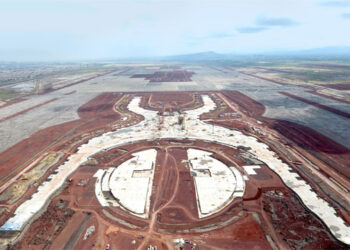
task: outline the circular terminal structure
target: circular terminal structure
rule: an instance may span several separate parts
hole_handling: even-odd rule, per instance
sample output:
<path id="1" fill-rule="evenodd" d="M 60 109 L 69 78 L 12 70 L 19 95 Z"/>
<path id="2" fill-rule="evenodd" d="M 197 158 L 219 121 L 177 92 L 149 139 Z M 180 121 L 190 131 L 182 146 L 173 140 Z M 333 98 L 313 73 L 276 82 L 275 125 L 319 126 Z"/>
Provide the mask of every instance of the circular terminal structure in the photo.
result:
<path id="1" fill-rule="evenodd" d="M 154 149 L 148 149 L 132 154 L 132 158 L 122 163 L 117 168 L 113 167 L 106 169 L 99 169 L 95 175 L 96 179 L 95 191 L 97 198 L 102 206 L 118 207 L 129 212 L 133 215 L 147 219 L 149 216 L 149 212 L 154 176 L 157 151 Z M 187 149 L 187 171 L 191 176 L 194 183 L 198 214 L 198 218 L 203 218 L 219 212 L 233 201 L 235 197 L 242 197 L 244 192 L 245 184 L 241 173 L 234 167 L 230 167 L 213 157 L 211 152 L 190 148 Z M 159 167 L 159 171 L 166 171 L 167 169 Z M 157 185 L 157 188 L 162 189 L 167 188 Z"/>

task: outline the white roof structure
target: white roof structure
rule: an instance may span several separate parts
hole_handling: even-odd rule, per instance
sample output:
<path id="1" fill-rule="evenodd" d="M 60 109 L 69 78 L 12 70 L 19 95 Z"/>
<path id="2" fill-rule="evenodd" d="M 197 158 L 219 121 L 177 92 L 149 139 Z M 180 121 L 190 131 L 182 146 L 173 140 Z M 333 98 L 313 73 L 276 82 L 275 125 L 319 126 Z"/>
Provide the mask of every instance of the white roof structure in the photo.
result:
<path id="1" fill-rule="evenodd" d="M 111 190 L 109 185 L 110 177 L 113 172 L 116 169 L 114 168 L 109 168 L 105 173 L 102 180 L 101 186 L 101 190 L 104 192 L 109 192 Z"/>
<path id="2" fill-rule="evenodd" d="M 338 216 L 334 208 L 327 202 L 316 194 L 308 183 L 301 179 L 297 173 L 292 172 L 292 168 L 275 157 L 275 153 L 269 149 L 267 145 L 250 136 L 245 135 L 241 132 L 214 125 L 207 124 L 199 119 L 200 114 L 215 109 L 215 104 L 209 96 L 203 94 L 202 98 L 204 106 L 194 110 L 186 111 L 185 126 L 184 130 L 181 126 L 176 124 L 177 116 L 171 117 L 164 117 L 164 129 L 160 130 L 157 129 L 158 116 L 156 111 L 146 110 L 138 106 L 141 100 L 140 96 L 135 98 L 128 105 L 129 110 L 145 117 L 143 121 L 135 125 L 112 132 L 108 132 L 90 140 L 85 144 L 79 147 L 78 151 L 70 156 L 65 163 L 58 167 L 55 174 L 50 181 L 47 181 L 40 185 L 37 192 L 31 198 L 20 205 L 15 212 L 14 216 L 9 219 L 0 229 L 1 230 L 20 230 L 24 225 L 30 221 L 32 217 L 42 209 L 47 201 L 63 184 L 66 178 L 78 168 L 80 164 L 86 161 L 88 156 L 92 155 L 102 150 L 106 150 L 110 148 L 143 140 L 150 140 L 162 138 L 184 138 L 198 140 L 211 141 L 232 147 L 243 146 L 251 148 L 249 152 L 264 163 L 279 175 L 286 185 L 296 192 L 306 206 L 320 218 L 328 227 L 334 236 L 339 240 L 350 245 L 350 227 L 348 227 L 342 218 Z"/>
<path id="3" fill-rule="evenodd" d="M 236 183 L 237 183 L 236 178 L 230 168 L 220 161 L 210 156 L 213 154 L 206 151 L 194 149 L 188 149 L 187 152 L 191 170 L 195 174 L 194 177 L 199 215 L 200 218 L 211 215 L 219 211 L 227 205 L 234 199 L 235 195 Z M 204 171 L 204 175 L 200 173 Z M 243 180 L 241 176 L 239 180 Z"/>
<path id="4" fill-rule="evenodd" d="M 102 206 L 119 206 L 119 204 L 113 199 L 109 199 L 106 197 L 104 195 L 102 191 L 102 185 L 101 187 L 102 181 L 102 180 L 106 172 L 105 170 L 101 169 L 100 169 L 95 173 L 94 177 L 97 178 L 95 185 L 95 194 L 99 202 Z"/>
<path id="5" fill-rule="evenodd" d="M 245 188 L 245 182 L 243 177 L 241 173 L 234 167 L 230 167 L 230 169 L 233 173 L 235 177 L 236 181 L 236 185 L 235 194 L 237 197 L 243 197 L 244 192 Z"/>
<path id="6" fill-rule="evenodd" d="M 150 199 L 153 181 L 155 163 L 157 152 L 155 149 L 150 149 L 133 154 L 134 157 L 126 161 L 116 168 L 110 179 L 109 186 L 113 195 L 120 204 L 121 206 L 135 214 L 141 216 L 146 216 L 148 213 L 150 203 Z M 137 172 L 143 172 L 143 176 L 133 176 Z"/>
<path id="7" fill-rule="evenodd" d="M 143 218 L 147 218 L 150 205 L 150 199 L 154 174 L 154 169 L 157 151 L 153 149 L 142 151 L 133 154 L 134 157 L 126 161 L 116 168 L 110 168 L 106 170 L 99 169 L 93 176 L 97 178 L 95 186 L 95 193 L 99 201 L 102 206 L 112 206 L 119 207 L 130 212 L 135 215 Z"/>

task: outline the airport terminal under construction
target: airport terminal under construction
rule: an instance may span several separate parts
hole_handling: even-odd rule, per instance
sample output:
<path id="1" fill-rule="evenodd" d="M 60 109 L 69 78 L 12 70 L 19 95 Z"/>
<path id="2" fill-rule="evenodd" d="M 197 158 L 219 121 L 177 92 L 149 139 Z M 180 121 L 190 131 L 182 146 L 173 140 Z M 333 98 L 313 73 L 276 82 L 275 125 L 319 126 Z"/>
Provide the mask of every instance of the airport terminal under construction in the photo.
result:
<path id="1" fill-rule="evenodd" d="M 346 138 L 349 113 L 347 106 L 333 105 L 336 101 L 330 98 L 328 105 L 318 103 L 320 96 L 292 87 L 253 78 L 245 79 L 252 87 L 235 84 L 236 90 L 227 90 L 231 80 L 249 77 L 227 69 L 193 67 L 166 69 L 143 66 L 133 68 L 129 66 L 73 83 L 67 81 L 67 89 L 63 86 L 28 99 L 3 105 L 0 110 L 0 135 L 5 137 L 9 131 L 17 131 L 7 144 L 1 142 L 0 163 L 0 249 L 175 249 L 217 249 L 350 248 L 350 157 L 349 142 Z M 185 90 L 169 92 L 122 91 L 122 82 L 133 87 Z M 329 125 L 329 130 L 325 130 L 323 117 L 334 117 L 340 126 Z M 199 81 L 209 85 L 215 81 L 219 88 L 215 90 L 200 89 Z M 24 121 L 15 128 L 10 126 L 18 120 Z M 257 98 L 255 85 L 263 91 Z M 293 115 L 301 110 L 305 113 L 297 117 Z M 196 85 L 198 90 L 186 91 Z M 114 85 L 121 86 L 117 92 Z M 211 72 L 208 77 L 204 72 Z"/>
<path id="2" fill-rule="evenodd" d="M 74 249 L 100 248 L 123 249 L 155 247 L 158 249 L 189 248 L 270 248 L 275 249 L 283 247 L 308 248 L 346 248 L 350 242 L 350 181 L 350 172 L 346 165 L 350 163 L 350 154 L 347 148 L 309 128 L 290 122 L 263 117 L 264 106 L 238 91 L 219 91 L 103 93 L 78 108 L 79 119 L 42 129 L 0 154 L 1 163 L 10 167 L 1 169 L 0 205 L 0 242 L 2 247 L 13 249 L 28 248 Z M 22 157 L 12 157 L 18 154 Z"/>

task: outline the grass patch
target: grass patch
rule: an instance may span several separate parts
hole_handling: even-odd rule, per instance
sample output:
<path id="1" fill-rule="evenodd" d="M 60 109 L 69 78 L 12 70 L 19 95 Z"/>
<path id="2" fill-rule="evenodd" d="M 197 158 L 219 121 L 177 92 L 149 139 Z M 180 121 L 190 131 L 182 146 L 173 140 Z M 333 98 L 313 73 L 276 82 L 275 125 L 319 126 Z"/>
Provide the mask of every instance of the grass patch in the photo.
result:
<path id="1" fill-rule="evenodd" d="M 0 100 L 4 101 L 15 97 L 18 95 L 16 92 L 6 89 L 0 89 Z"/>

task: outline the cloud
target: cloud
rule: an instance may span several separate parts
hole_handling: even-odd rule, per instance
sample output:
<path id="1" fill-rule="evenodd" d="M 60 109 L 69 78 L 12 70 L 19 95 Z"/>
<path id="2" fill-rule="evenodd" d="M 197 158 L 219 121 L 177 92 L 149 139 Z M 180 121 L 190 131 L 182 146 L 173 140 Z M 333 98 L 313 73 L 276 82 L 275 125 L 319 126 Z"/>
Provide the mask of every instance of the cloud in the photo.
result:
<path id="1" fill-rule="evenodd" d="M 258 26 L 269 27 L 275 26 L 282 27 L 286 27 L 295 26 L 299 24 L 295 21 L 289 18 L 275 18 L 263 17 L 259 17 L 255 22 Z"/>
<path id="2" fill-rule="evenodd" d="M 344 13 L 340 16 L 345 19 L 350 19 L 350 13 Z"/>
<path id="3" fill-rule="evenodd" d="M 263 17 L 258 17 L 255 21 L 255 26 L 248 26 L 240 27 L 236 29 L 238 33 L 244 33 L 248 34 L 257 33 L 267 30 L 274 27 L 289 27 L 299 25 L 299 23 L 289 18 L 283 17 L 279 18 L 275 18 L 267 17 L 261 16 Z"/>
<path id="4" fill-rule="evenodd" d="M 259 26 L 253 27 L 255 26 L 249 26 L 245 27 L 241 27 L 237 29 L 236 30 L 240 33 L 256 33 L 261 32 L 268 29 L 267 27 Z"/>
<path id="5" fill-rule="evenodd" d="M 350 5 L 350 1 L 348 0 L 335 0 L 333 1 L 324 1 L 319 3 L 319 5 L 327 7 L 349 7 Z"/>
<path id="6" fill-rule="evenodd" d="M 188 39 L 192 41 L 192 42 L 196 42 L 211 39 L 217 39 L 230 38 L 234 37 L 234 35 L 230 33 L 221 32 L 217 32 L 215 33 L 211 33 L 203 35 L 187 35 L 183 37 L 186 39 Z"/>

